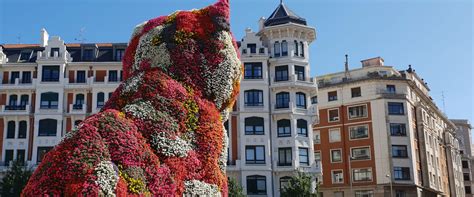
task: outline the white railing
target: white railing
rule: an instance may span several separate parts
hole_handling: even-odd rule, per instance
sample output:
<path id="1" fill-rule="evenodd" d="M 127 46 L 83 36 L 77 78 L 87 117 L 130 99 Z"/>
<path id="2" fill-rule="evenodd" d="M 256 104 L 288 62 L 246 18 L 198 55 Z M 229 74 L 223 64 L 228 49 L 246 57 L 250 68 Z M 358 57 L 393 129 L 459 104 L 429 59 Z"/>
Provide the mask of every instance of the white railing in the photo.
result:
<path id="1" fill-rule="evenodd" d="M 86 112 L 87 105 L 85 104 L 81 104 L 79 109 L 78 105 L 74 104 L 69 104 L 69 113 L 74 114 L 85 114 Z"/>

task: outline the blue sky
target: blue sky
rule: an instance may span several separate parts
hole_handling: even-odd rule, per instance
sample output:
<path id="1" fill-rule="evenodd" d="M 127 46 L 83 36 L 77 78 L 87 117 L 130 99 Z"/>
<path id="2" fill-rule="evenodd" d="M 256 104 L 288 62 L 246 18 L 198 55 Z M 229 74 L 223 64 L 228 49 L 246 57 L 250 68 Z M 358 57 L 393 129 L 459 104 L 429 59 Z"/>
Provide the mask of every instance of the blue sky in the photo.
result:
<path id="1" fill-rule="evenodd" d="M 431 94 L 442 110 L 442 91 L 445 96 L 445 110 L 449 117 L 467 119 L 474 123 L 473 89 L 473 4 L 471 0 L 302 0 L 284 0 L 287 6 L 301 16 L 307 19 L 308 23 L 317 29 L 317 39 L 310 48 L 312 75 L 319 75 L 343 70 L 344 54 L 349 54 L 351 68 L 360 68 L 360 60 L 380 56 L 384 58 L 386 65 L 394 66 L 398 69 L 406 69 L 410 63 L 421 77 L 425 78 L 432 90 Z M 84 29 L 83 38 L 88 42 L 128 42 L 133 27 L 137 24 L 154 17 L 168 14 L 176 10 L 184 10 L 203 7 L 214 2 L 210 0 L 43 0 L 0 0 L 0 43 L 38 43 L 40 28 L 45 27 L 51 35 L 59 35 L 68 43 L 77 42 L 81 29 Z M 263 16 L 268 17 L 278 4 L 280 0 L 231 0 L 232 29 L 238 40 L 242 37 L 246 26 L 256 30 L 258 19 Z"/>

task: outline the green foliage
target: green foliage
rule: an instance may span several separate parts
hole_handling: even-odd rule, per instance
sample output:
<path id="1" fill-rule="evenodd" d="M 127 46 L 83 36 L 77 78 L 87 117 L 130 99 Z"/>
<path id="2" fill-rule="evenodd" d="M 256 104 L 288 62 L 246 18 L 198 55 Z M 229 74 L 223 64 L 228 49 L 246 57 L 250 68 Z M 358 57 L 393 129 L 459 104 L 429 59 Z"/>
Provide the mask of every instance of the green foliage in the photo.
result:
<path id="1" fill-rule="evenodd" d="M 289 181 L 288 185 L 283 188 L 281 192 L 281 196 L 284 197 L 317 197 L 317 194 L 311 192 L 312 188 L 311 181 L 312 181 L 312 177 L 311 176 L 307 174 L 302 172 L 298 172 L 297 176 L 293 176 Z M 315 188 L 318 189 L 318 187 Z"/>
<path id="2" fill-rule="evenodd" d="M 229 197 L 244 197 L 243 190 L 242 186 L 233 178 L 229 178 L 228 187 Z"/>
<path id="3" fill-rule="evenodd" d="M 32 174 L 32 170 L 23 165 L 24 162 L 16 161 L 14 161 L 13 164 L 8 170 L 3 178 L 0 182 L 1 192 L 1 196 L 20 196 L 21 192 L 26 185 L 29 179 Z"/>

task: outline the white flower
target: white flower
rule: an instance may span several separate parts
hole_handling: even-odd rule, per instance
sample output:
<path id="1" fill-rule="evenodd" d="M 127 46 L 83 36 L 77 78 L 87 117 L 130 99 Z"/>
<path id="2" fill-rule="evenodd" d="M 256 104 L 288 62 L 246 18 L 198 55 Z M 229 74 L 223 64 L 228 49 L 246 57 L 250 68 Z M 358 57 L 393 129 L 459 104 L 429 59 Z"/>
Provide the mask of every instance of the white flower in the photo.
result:
<path id="1" fill-rule="evenodd" d="M 228 155 L 228 139 L 227 132 L 224 126 L 223 128 L 223 145 L 218 162 L 220 168 L 222 172 L 226 172 L 227 161 Z"/>
<path id="2" fill-rule="evenodd" d="M 154 46 L 152 40 L 158 38 L 161 33 L 166 26 L 163 25 L 155 27 L 148 32 L 140 37 L 140 41 L 136 50 L 135 59 L 133 67 L 133 70 L 138 70 L 139 66 L 143 60 L 150 60 L 151 66 L 154 67 L 160 67 L 166 70 L 171 64 L 170 56 L 166 46 L 166 43 L 162 43 L 158 46 Z"/>
<path id="3" fill-rule="evenodd" d="M 115 189 L 119 179 L 118 173 L 115 171 L 113 163 L 110 161 L 101 161 L 95 170 L 95 175 L 97 176 L 97 180 L 95 182 L 100 188 L 100 189 L 105 196 L 108 196 L 115 197 Z"/>
<path id="4" fill-rule="evenodd" d="M 198 180 L 193 180 L 189 181 L 185 181 L 185 191 L 183 196 L 194 196 L 198 195 L 201 196 L 205 196 L 220 197 L 221 195 L 217 186 L 213 184 L 209 184 Z"/>
<path id="5" fill-rule="evenodd" d="M 178 137 L 175 138 L 177 139 L 170 139 L 170 135 L 166 132 L 161 132 L 157 134 L 152 135 L 151 144 L 156 148 L 157 152 L 158 152 L 168 157 L 186 157 L 188 152 L 192 149 L 192 147 L 187 141 L 182 139 Z"/>
<path id="6" fill-rule="evenodd" d="M 130 113 L 135 117 L 141 119 L 146 119 L 154 116 L 154 114 L 156 111 L 151 102 L 149 101 L 139 101 L 139 102 L 132 104 L 126 105 L 123 109 L 124 112 Z"/>
<path id="7" fill-rule="evenodd" d="M 122 94 L 126 94 L 135 92 L 137 90 L 143 79 L 144 73 L 142 72 L 135 75 L 134 75 L 126 80 L 123 84 Z"/>

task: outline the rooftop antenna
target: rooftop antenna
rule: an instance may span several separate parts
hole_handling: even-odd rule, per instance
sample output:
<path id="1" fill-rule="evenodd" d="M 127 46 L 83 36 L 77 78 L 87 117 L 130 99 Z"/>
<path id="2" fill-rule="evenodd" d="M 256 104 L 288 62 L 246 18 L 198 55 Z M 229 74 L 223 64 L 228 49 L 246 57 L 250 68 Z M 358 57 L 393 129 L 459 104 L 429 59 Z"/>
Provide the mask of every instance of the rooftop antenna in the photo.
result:
<path id="1" fill-rule="evenodd" d="M 85 43 L 83 42 L 87 40 L 84 38 L 85 31 L 85 27 L 82 27 L 79 32 L 79 34 L 78 38 L 73 39 L 76 41 L 79 41 L 81 43 Z"/>
<path id="2" fill-rule="evenodd" d="M 16 36 L 18 44 L 21 44 L 21 34 L 18 34 L 17 38 Z"/>
<path id="3" fill-rule="evenodd" d="M 346 80 L 349 79 L 350 75 L 349 74 L 349 67 L 348 58 L 348 54 L 345 54 L 345 76 Z"/>
<path id="4" fill-rule="evenodd" d="M 444 92 L 443 90 L 441 94 L 443 94 L 440 96 L 442 96 L 443 110 L 443 111 L 446 115 L 446 110 L 445 97 Z"/>

